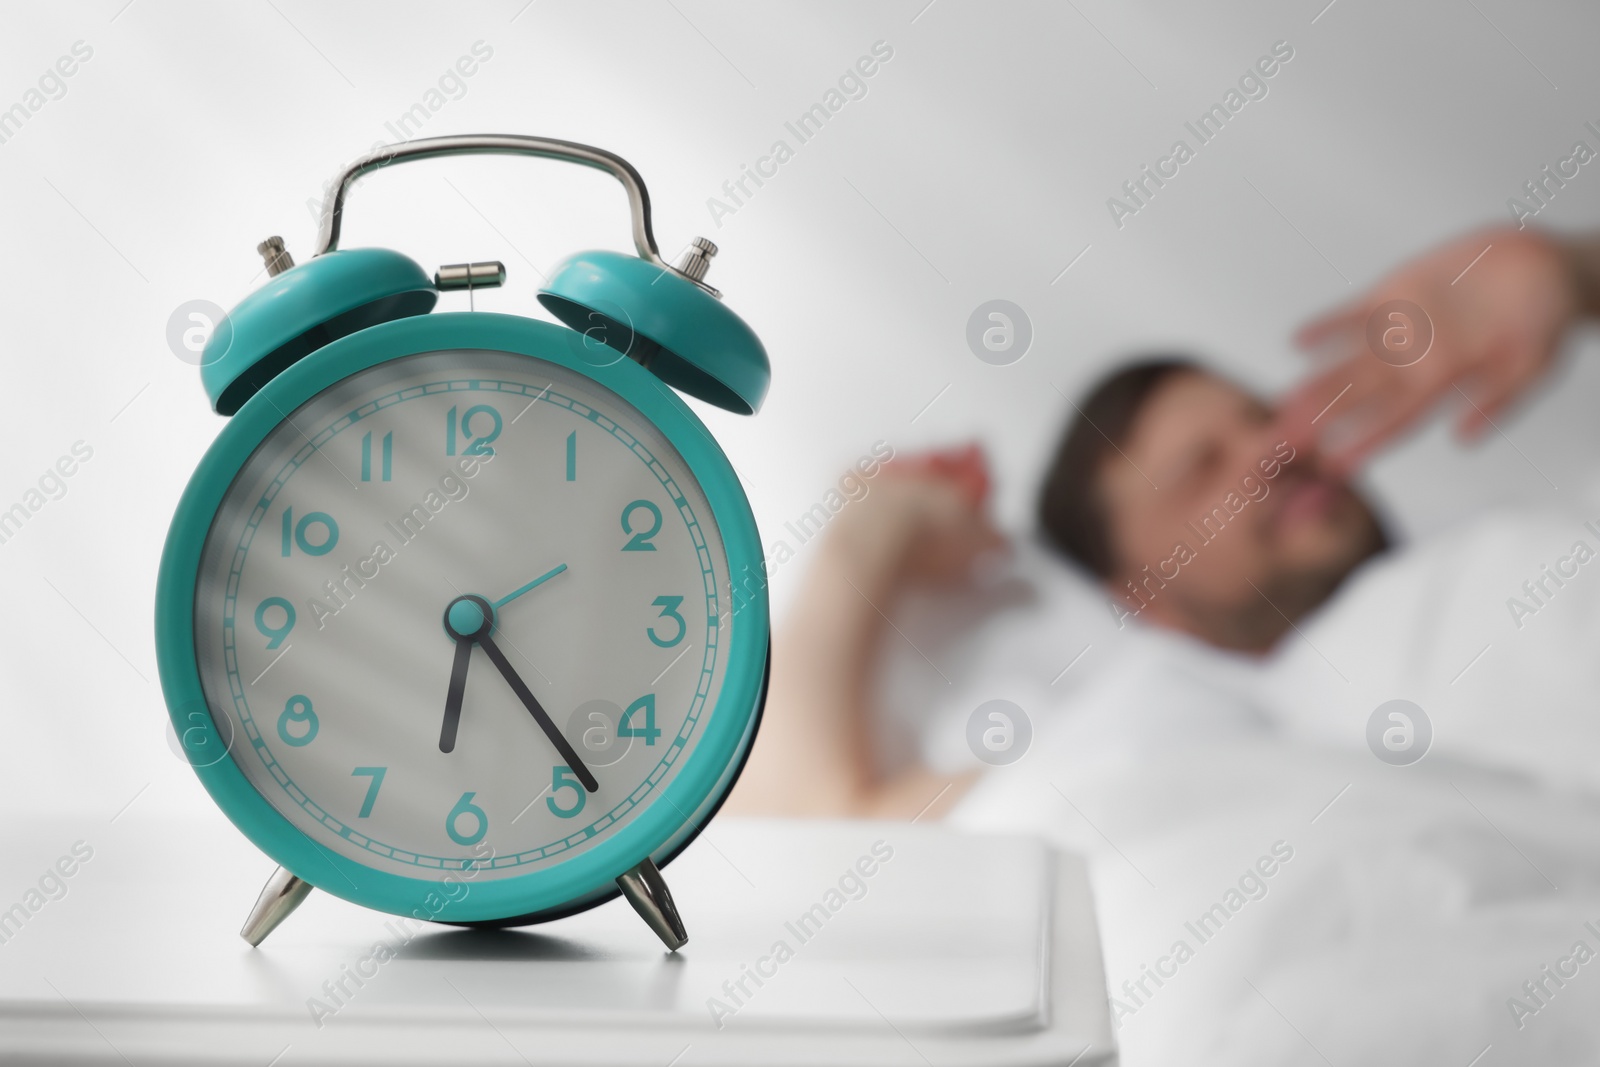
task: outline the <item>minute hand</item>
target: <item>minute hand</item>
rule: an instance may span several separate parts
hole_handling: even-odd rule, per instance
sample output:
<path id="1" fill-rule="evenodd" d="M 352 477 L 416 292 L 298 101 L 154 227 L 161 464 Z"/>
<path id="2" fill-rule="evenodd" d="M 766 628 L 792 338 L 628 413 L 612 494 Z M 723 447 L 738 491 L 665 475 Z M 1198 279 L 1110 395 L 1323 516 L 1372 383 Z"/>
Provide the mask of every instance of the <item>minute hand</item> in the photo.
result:
<path id="1" fill-rule="evenodd" d="M 591 793 L 598 791 L 598 782 L 557 727 L 534 695 L 525 684 L 493 640 L 487 634 L 478 638 L 478 642 L 505 679 L 587 791 Z"/>

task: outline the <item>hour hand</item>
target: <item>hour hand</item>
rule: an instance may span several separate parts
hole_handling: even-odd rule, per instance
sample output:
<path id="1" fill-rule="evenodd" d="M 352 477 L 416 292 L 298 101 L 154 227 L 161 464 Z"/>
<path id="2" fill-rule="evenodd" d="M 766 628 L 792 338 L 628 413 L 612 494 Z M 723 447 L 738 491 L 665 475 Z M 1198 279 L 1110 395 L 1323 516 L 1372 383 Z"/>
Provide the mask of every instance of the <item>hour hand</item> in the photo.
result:
<path id="1" fill-rule="evenodd" d="M 472 645 L 469 639 L 457 639 L 449 682 L 439 743 L 440 751 L 446 753 L 452 752 L 456 742 Z"/>
<path id="2" fill-rule="evenodd" d="M 485 634 L 477 638 L 479 643 L 570 768 L 587 791 L 591 793 L 598 791 L 598 782 L 531 691 L 489 635 Z"/>

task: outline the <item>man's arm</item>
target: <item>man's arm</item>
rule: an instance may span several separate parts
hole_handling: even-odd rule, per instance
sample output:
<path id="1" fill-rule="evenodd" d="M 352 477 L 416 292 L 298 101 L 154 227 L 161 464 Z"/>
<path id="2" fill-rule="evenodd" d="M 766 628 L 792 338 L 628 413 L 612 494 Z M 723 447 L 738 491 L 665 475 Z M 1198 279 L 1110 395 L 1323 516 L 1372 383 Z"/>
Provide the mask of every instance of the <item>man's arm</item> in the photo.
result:
<path id="1" fill-rule="evenodd" d="M 1348 473 L 1386 443 L 1423 420 L 1444 398 L 1460 399 L 1462 406 L 1458 427 L 1463 436 L 1476 437 L 1492 426 L 1492 420 L 1546 373 L 1565 334 L 1578 318 L 1600 316 L 1600 234 L 1564 238 L 1538 231 L 1502 227 L 1475 232 L 1445 244 L 1400 267 L 1357 300 L 1306 325 L 1296 337 L 1304 347 L 1332 346 L 1339 355 L 1335 363 L 1290 392 L 1281 406 L 1280 425 L 1293 444 L 1309 443 L 1335 426 L 1343 430 L 1338 441 L 1322 448 L 1332 470 Z M 1370 323 L 1380 317 L 1378 336 L 1390 322 L 1404 330 L 1431 330 L 1431 345 L 1419 360 L 1402 367 L 1380 358 L 1371 347 Z M 1413 322 L 1404 310 L 1396 320 L 1383 307 L 1396 299 L 1421 307 L 1427 322 Z"/>
<path id="2" fill-rule="evenodd" d="M 878 713 L 872 701 L 873 683 L 894 600 L 911 584 L 960 582 L 977 556 L 1004 543 L 982 512 L 987 486 L 980 454 L 969 450 L 962 475 L 936 460 L 897 460 L 865 499 L 842 511 L 819 543 L 818 553 L 788 617 L 776 631 L 765 719 L 748 763 L 728 803 L 728 810 L 745 814 L 911 818 L 924 810 L 933 817 L 945 811 L 970 783 L 970 775 L 954 778 L 919 767 L 886 778 L 879 774 L 871 736 Z M 981 478 L 976 490 L 970 473 L 975 462 Z"/>

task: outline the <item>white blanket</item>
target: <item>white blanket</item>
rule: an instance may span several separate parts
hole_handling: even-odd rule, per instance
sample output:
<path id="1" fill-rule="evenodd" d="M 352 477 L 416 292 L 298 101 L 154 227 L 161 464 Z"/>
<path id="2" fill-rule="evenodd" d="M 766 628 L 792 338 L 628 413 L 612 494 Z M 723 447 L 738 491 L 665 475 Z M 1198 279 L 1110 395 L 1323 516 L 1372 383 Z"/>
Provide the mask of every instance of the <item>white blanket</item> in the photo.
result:
<path id="1" fill-rule="evenodd" d="M 1125 1064 L 1446 1063 L 1600 1063 L 1600 641 L 1600 539 L 1577 514 L 1495 518 L 1370 564 L 1264 663 L 1218 654 L 1195 643 L 1142 629 L 1117 632 L 1102 601 L 1030 548 L 1017 561 L 1038 592 L 1030 599 L 1004 583 L 954 609 L 911 604 L 900 622 L 907 636 L 885 683 L 900 724 L 914 724 L 925 757 L 941 767 L 970 766 L 965 720 L 984 699 L 1010 698 L 1028 713 L 1035 735 L 1023 760 L 988 772 L 953 818 L 974 830 L 1030 830 L 1091 855 Z M 1433 722 L 1433 745 L 1420 763 L 1392 767 L 1368 750 L 1366 721 L 1379 704 L 1398 697 L 1416 702 Z M 1536 605 L 1521 585 L 1541 579 L 1544 565 L 1573 572 L 1560 586 L 1546 577 Z M 956 620 L 978 604 L 987 611 L 974 631 Z M 1597 557 L 1560 563 L 1582 539 Z M 1536 610 L 1512 612 L 1511 596 Z"/>

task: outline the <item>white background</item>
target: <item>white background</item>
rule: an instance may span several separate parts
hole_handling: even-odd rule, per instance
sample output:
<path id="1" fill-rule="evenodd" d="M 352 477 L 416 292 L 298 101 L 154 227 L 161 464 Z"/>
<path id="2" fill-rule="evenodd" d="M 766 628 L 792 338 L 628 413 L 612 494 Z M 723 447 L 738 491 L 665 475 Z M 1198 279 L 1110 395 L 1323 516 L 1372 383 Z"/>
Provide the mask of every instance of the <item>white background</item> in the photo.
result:
<path id="1" fill-rule="evenodd" d="M 824 494 L 841 468 L 882 438 L 899 451 L 977 437 L 998 466 L 998 511 L 1011 529 L 1027 529 L 1034 483 L 1072 396 L 1119 356 L 1154 345 L 1192 348 L 1271 392 L 1293 381 L 1305 365 L 1286 340 L 1294 324 L 1372 281 L 1400 257 L 1469 226 L 1508 219 L 1505 200 L 1600 121 L 1599 14 L 1584 5 L 1503 0 L 1246 2 L 750 4 L 700 2 L 321 5 L 295 0 L 215 5 L 109 0 L 73 8 L 11 7 L 0 39 L 0 107 L 10 106 L 79 39 L 95 54 L 0 152 L 0 350 L 7 365 L 0 509 L 11 505 L 80 438 L 95 455 L 0 553 L 0 669 L 5 680 L 0 809 L 8 821 L 48 807 L 108 819 L 132 799 L 150 814 L 208 804 L 191 773 L 168 749 L 155 671 L 151 604 L 160 549 L 177 496 L 221 421 L 209 413 L 196 370 L 168 350 L 165 324 L 176 306 L 201 297 L 229 307 L 263 280 L 254 244 L 276 233 L 304 260 L 316 231 L 307 207 L 333 172 L 372 144 L 480 39 L 494 54 L 419 133 L 527 132 L 593 143 L 628 157 L 648 180 L 665 253 L 703 233 L 723 246 L 709 278 L 764 339 L 775 367 L 770 403 L 756 419 L 704 414 L 741 472 L 768 540 Z M 607 176 L 553 163 L 477 159 L 401 167 L 364 182 L 352 198 L 344 244 L 395 246 L 424 264 L 501 258 L 510 283 L 478 306 L 537 315 L 538 272 L 583 247 L 629 248 L 624 197 Z M 1375 486 L 1403 532 L 1428 533 L 1492 501 L 1549 503 L 1592 471 L 1600 430 L 1590 413 L 1600 373 L 1584 359 L 1482 449 L 1458 454 L 1437 426 L 1378 466 Z M 1118 230 L 1105 200 L 1178 137 L 1279 39 L 1296 57 L 1148 206 Z M 706 201 L 785 131 L 880 39 L 895 55 L 750 201 L 716 225 Z M 985 366 L 965 346 L 965 322 L 977 304 L 999 296 L 1023 306 L 1034 323 L 1033 350 L 1012 367 Z M 1568 229 L 1592 225 L 1600 205 L 1600 166 L 1586 167 L 1538 220 Z M 804 571 L 805 553 L 774 576 L 780 608 Z"/>

